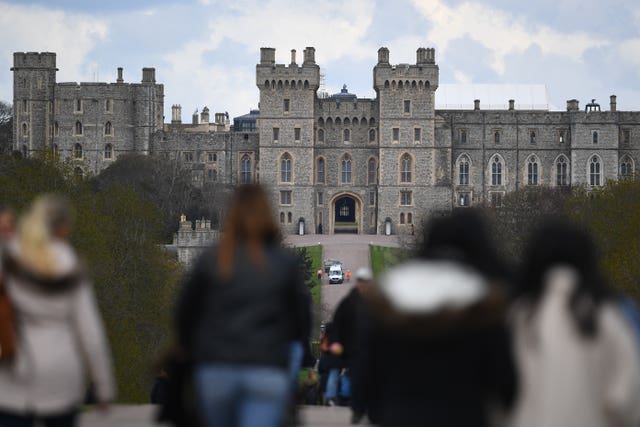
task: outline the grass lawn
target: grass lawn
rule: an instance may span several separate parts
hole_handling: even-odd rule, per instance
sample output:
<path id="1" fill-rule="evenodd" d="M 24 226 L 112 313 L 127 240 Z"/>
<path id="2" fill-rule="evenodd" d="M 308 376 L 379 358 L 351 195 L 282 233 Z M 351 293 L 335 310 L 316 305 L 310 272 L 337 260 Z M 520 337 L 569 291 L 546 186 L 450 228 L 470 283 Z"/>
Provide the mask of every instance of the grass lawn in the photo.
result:
<path id="1" fill-rule="evenodd" d="M 404 260 L 408 254 L 403 249 L 371 245 L 370 248 L 370 253 L 372 270 L 375 277 L 379 276 L 386 269 Z"/>

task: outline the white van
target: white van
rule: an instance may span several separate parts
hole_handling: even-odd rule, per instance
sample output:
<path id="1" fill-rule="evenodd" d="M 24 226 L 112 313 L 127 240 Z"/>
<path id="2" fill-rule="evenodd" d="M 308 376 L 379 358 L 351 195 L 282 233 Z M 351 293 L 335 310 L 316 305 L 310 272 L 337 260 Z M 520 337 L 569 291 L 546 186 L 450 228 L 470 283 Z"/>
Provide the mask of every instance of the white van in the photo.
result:
<path id="1" fill-rule="evenodd" d="M 343 283 L 343 274 L 341 265 L 337 264 L 335 264 L 330 267 L 329 274 L 329 283 L 332 284 L 336 283 L 339 284 Z"/>

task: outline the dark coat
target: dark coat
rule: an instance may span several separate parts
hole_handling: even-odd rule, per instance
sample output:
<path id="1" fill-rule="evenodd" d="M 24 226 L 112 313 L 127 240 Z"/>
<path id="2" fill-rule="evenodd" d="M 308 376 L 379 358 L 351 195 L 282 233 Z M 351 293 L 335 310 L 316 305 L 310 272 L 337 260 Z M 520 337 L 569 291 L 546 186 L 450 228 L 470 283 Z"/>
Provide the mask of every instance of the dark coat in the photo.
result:
<path id="1" fill-rule="evenodd" d="M 344 366 L 350 368 L 358 352 L 358 343 L 357 336 L 359 319 L 361 318 L 360 311 L 364 309 L 364 300 L 360 291 L 354 287 L 347 296 L 342 299 L 335 311 L 332 323 L 332 328 L 330 332 L 330 341 L 342 344 L 344 350 L 342 356 Z"/>
<path id="2" fill-rule="evenodd" d="M 483 296 L 463 306 L 436 307 L 421 313 L 407 313 L 387 294 L 378 289 L 373 289 L 364 294 L 372 314 L 359 323 L 363 328 L 360 334 L 362 350 L 358 354 L 354 394 L 357 398 L 366 401 L 372 417 L 383 426 L 480 427 L 488 425 L 487 405 L 497 401 L 508 408 L 515 396 L 516 380 L 509 333 L 502 321 L 503 305 L 491 289 Z M 415 276 L 424 278 L 424 286 L 429 286 L 429 273 L 426 271 Z"/>
<path id="3" fill-rule="evenodd" d="M 289 346 L 292 341 L 308 341 L 311 321 L 309 293 L 301 278 L 297 259 L 285 250 L 275 247 L 266 247 L 263 268 L 254 267 L 245 249 L 240 247 L 235 254 L 233 272 L 229 279 L 222 278 L 217 268 L 216 249 L 206 251 L 199 260 L 185 284 L 179 299 L 176 318 L 180 345 L 185 349 L 195 363 L 221 362 L 226 363 L 286 367 L 289 357 Z"/>

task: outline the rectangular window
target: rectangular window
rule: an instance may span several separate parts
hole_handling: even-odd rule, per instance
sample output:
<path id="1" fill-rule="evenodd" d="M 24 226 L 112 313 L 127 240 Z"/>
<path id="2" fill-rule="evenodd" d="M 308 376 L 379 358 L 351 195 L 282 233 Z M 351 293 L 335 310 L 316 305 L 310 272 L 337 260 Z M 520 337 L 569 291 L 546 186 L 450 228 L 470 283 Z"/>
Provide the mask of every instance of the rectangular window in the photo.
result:
<path id="1" fill-rule="evenodd" d="M 414 142 L 421 142 L 421 128 L 415 128 L 414 131 Z"/>
<path id="2" fill-rule="evenodd" d="M 323 205 L 323 192 L 318 192 L 318 205 Z"/>
<path id="3" fill-rule="evenodd" d="M 274 143 L 277 143 L 279 139 L 279 129 L 278 127 L 274 127 L 273 130 L 273 137 L 272 139 Z"/>
<path id="4" fill-rule="evenodd" d="M 623 132 L 622 143 L 626 145 L 630 144 L 631 140 L 631 130 L 629 129 L 623 129 L 622 134 Z"/>
<path id="5" fill-rule="evenodd" d="M 22 103 L 23 108 L 22 109 L 24 113 L 28 112 L 28 102 L 27 100 L 23 100 Z"/>
<path id="6" fill-rule="evenodd" d="M 458 202 L 460 207 L 467 207 L 471 205 L 471 197 L 470 193 L 459 193 Z"/>
<path id="7" fill-rule="evenodd" d="M 105 102 L 105 111 L 107 112 L 111 112 L 113 111 L 112 104 L 112 100 L 110 99 L 106 99 Z"/>
<path id="8" fill-rule="evenodd" d="M 409 100 L 404 100 L 404 113 L 410 113 L 411 111 L 411 101 Z"/>
<path id="9" fill-rule="evenodd" d="M 295 142 L 300 142 L 301 134 L 301 128 L 294 128 L 294 138 Z"/>
<path id="10" fill-rule="evenodd" d="M 558 141 L 560 144 L 564 144 L 566 141 L 567 135 L 567 131 L 565 130 L 559 130 L 558 133 Z"/>
<path id="11" fill-rule="evenodd" d="M 290 110 L 290 99 L 284 99 L 284 103 L 283 108 L 284 112 L 289 112 Z"/>
<path id="12" fill-rule="evenodd" d="M 76 99 L 74 104 L 75 106 L 75 113 L 82 112 L 82 100 L 80 99 Z"/>
<path id="13" fill-rule="evenodd" d="M 467 142 L 467 130 L 465 129 L 460 129 L 459 134 L 459 138 L 460 144 L 466 144 Z"/>
<path id="14" fill-rule="evenodd" d="M 213 152 L 208 152 L 207 155 L 208 162 L 212 163 L 217 161 L 217 154 Z"/>
<path id="15" fill-rule="evenodd" d="M 412 205 L 412 192 L 410 191 L 402 191 L 400 192 L 401 198 L 400 204 L 403 206 L 408 206 Z"/>
<path id="16" fill-rule="evenodd" d="M 537 130 L 533 129 L 530 129 L 529 132 L 529 138 L 530 144 L 536 144 L 537 140 Z"/>
<path id="17" fill-rule="evenodd" d="M 217 181 L 217 170 L 215 169 L 208 169 L 208 180 L 211 181 Z"/>
<path id="18" fill-rule="evenodd" d="M 370 191 L 369 194 L 369 205 L 374 207 L 376 199 L 376 194 L 374 191 Z"/>
<path id="19" fill-rule="evenodd" d="M 491 197 L 491 206 L 495 208 L 502 207 L 502 201 L 503 193 L 499 192 L 492 192 L 490 193 Z"/>
<path id="20" fill-rule="evenodd" d="M 184 152 L 183 155 L 184 161 L 188 163 L 193 162 L 194 158 L 194 156 L 193 152 Z"/>
<path id="21" fill-rule="evenodd" d="M 392 129 L 392 141 L 394 142 L 398 142 L 399 140 L 399 133 L 400 131 L 398 127 Z"/>
<path id="22" fill-rule="evenodd" d="M 280 191 L 280 204 L 283 205 L 291 205 L 292 195 L 290 190 L 286 190 L 288 191 Z"/>
<path id="23" fill-rule="evenodd" d="M 496 144 L 500 144 L 501 142 L 501 130 L 497 129 L 495 129 L 493 133 L 494 143 Z"/>

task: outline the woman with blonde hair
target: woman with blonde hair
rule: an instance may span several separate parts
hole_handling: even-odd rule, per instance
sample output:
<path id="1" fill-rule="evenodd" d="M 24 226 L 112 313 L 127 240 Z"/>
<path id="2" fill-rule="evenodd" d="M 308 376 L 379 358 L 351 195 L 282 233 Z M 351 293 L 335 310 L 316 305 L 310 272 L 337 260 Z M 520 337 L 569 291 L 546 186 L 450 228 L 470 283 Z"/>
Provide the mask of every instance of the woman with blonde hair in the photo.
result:
<path id="1" fill-rule="evenodd" d="M 71 209 L 66 201 L 56 196 L 47 195 L 38 198 L 20 222 L 16 239 L 9 244 L 2 263 L 2 276 L 15 312 L 17 343 L 16 356 L 8 363 L 0 365 L 0 426 L 31 426 L 40 421 L 46 426 L 76 426 L 76 415 L 85 395 L 86 386 L 84 372 L 88 369 L 99 402 L 103 407 L 114 398 L 114 384 L 109 349 L 91 286 L 73 249 L 68 242 L 72 221 Z"/>
<path id="2" fill-rule="evenodd" d="M 247 185 L 238 188 L 233 197 L 224 223 L 223 234 L 218 244 L 205 252 L 195 266 L 182 290 L 177 312 L 178 341 L 194 363 L 194 379 L 199 413 L 205 426 L 277 427 L 281 426 L 290 393 L 290 382 L 287 372 L 291 342 L 301 340 L 309 317 L 306 293 L 296 258 L 280 247 L 280 231 L 275 221 L 265 192 L 259 186 Z"/>

